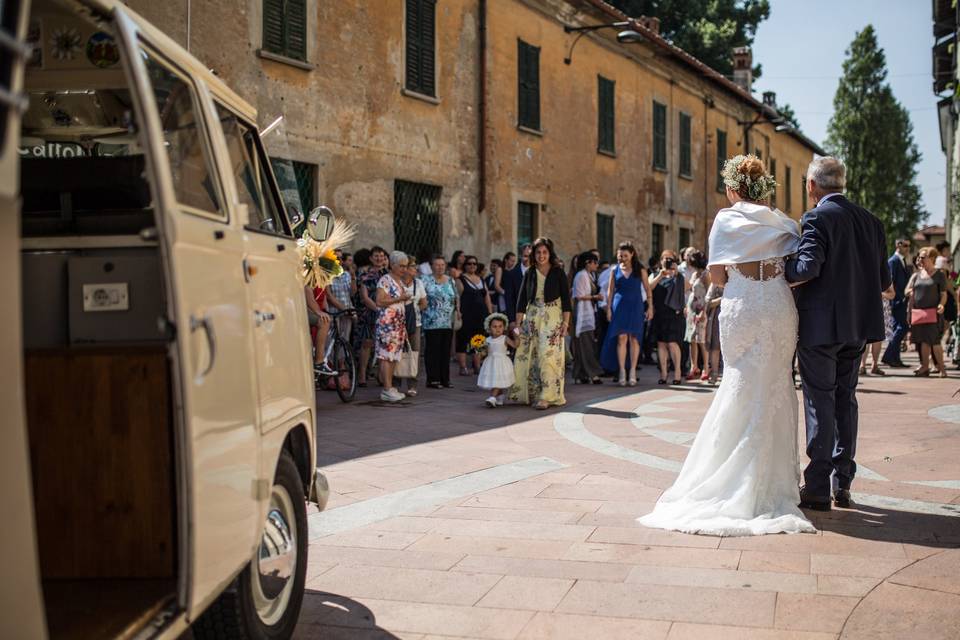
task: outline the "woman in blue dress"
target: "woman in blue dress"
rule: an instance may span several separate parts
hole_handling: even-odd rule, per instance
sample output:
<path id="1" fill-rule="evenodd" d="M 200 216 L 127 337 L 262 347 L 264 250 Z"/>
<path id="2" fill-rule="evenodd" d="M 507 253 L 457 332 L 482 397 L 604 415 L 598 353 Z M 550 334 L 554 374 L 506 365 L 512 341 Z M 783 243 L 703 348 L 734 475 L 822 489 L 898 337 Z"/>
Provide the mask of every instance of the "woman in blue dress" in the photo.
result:
<path id="1" fill-rule="evenodd" d="M 619 370 L 619 386 L 636 386 L 636 371 L 645 323 L 653 318 L 653 304 L 644 307 L 644 291 L 648 302 L 652 300 L 646 270 L 639 261 L 634 245 L 626 241 L 618 245 L 617 256 L 618 263 L 609 281 L 607 296 L 607 316 L 609 324 L 601 352 L 601 364 L 606 371 Z M 630 355 L 629 380 L 628 382 L 626 364 L 628 347 Z"/>

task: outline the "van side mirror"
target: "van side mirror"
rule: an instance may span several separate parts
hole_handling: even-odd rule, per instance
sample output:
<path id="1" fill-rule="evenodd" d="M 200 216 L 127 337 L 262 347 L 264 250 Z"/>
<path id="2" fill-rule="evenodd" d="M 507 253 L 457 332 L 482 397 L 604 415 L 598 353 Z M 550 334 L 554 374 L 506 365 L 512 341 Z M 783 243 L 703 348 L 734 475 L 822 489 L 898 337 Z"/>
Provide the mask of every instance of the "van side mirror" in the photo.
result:
<path id="1" fill-rule="evenodd" d="M 307 227 L 308 232 L 314 240 L 321 242 L 328 238 L 333 228 L 334 222 L 334 213 L 329 207 L 322 205 L 312 210 L 308 218 Z"/>

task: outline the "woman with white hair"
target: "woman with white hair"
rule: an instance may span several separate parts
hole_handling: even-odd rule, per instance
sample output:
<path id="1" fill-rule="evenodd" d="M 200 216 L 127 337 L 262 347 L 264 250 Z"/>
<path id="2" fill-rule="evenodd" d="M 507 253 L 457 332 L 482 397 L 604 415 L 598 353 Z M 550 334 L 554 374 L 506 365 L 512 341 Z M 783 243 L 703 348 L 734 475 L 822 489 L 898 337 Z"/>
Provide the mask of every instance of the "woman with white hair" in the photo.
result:
<path id="1" fill-rule="evenodd" d="M 389 270 L 378 282 L 376 293 L 376 304 L 379 310 L 376 328 L 375 354 L 378 359 L 383 387 L 380 397 L 384 402 L 398 402 L 406 396 L 397 390 L 394 384 L 393 376 L 395 365 L 401 358 L 407 338 L 405 318 L 405 305 L 411 298 L 406 289 L 403 279 L 409 265 L 409 259 L 406 253 L 399 251 L 394 251 L 389 254 Z"/>

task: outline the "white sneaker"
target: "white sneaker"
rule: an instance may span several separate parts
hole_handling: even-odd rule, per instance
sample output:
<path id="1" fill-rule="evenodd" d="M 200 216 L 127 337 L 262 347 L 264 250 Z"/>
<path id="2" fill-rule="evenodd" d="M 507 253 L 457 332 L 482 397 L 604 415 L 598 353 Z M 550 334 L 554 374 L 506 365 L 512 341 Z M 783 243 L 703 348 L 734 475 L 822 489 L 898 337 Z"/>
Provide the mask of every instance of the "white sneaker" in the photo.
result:
<path id="1" fill-rule="evenodd" d="M 381 392 L 380 397 L 381 400 L 387 402 L 398 402 L 404 399 L 405 395 L 397 390 L 395 387 L 390 389 L 386 389 Z"/>
<path id="2" fill-rule="evenodd" d="M 489 408 L 494 408 L 498 405 L 498 401 L 496 397 L 494 396 L 489 396 L 485 401 L 486 406 L 491 407 Z"/>

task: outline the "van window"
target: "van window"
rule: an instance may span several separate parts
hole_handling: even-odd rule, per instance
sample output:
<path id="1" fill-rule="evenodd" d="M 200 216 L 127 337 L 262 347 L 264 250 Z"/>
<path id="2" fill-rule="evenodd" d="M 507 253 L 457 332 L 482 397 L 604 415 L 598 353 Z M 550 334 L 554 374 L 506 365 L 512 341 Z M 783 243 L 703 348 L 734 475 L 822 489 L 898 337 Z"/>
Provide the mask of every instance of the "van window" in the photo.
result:
<path id="1" fill-rule="evenodd" d="M 177 200 L 185 209 L 200 213 L 219 213 L 221 209 L 202 128 L 199 123 L 196 94 L 186 77 L 174 71 L 148 52 L 144 52 L 144 60 L 151 83 L 162 128 Z"/>
<path id="2" fill-rule="evenodd" d="M 249 218 L 244 224 L 256 230 L 286 235 L 291 235 L 286 220 L 277 202 L 270 180 L 268 165 L 258 143 L 259 134 L 255 128 L 242 120 L 231 111 L 217 102 L 217 114 L 222 126 L 230 156 L 231 170 L 234 177 L 240 202 L 247 205 Z"/>

